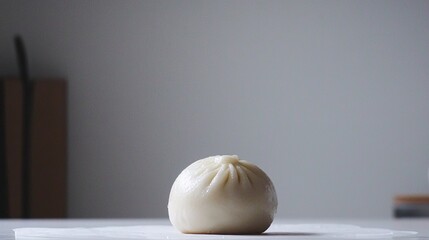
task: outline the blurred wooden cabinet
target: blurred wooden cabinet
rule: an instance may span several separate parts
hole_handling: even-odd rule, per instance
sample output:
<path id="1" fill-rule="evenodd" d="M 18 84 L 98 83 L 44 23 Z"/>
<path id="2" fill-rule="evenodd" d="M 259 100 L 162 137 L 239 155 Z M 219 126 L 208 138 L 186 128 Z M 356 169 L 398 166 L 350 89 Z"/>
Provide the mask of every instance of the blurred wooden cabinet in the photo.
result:
<path id="1" fill-rule="evenodd" d="M 429 195 L 399 195 L 394 198 L 394 217 L 397 218 L 429 218 Z"/>
<path id="2" fill-rule="evenodd" d="M 0 82 L 0 111 L 0 119 L 0 142 L 3 146 L 0 146 L 0 172 L 1 196 L 0 217 L 7 218 L 19 218 L 24 216 L 24 209 L 26 209 L 26 217 L 33 218 L 66 218 L 67 205 L 67 85 L 65 80 L 39 80 L 33 81 L 32 96 L 31 123 L 28 177 L 24 178 L 22 169 L 23 165 L 23 91 L 22 82 L 17 79 L 3 78 Z M 26 178 L 29 187 L 22 188 Z M 25 200 L 24 196 L 29 196 Z"/>

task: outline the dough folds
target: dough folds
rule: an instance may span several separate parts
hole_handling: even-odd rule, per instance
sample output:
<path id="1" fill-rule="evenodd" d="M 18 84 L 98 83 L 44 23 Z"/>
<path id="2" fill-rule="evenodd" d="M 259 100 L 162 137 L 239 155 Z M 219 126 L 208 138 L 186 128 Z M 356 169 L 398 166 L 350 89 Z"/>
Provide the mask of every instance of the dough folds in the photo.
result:
<path id="1" fill-rule="evenodd" d="M 277 197 L 273 184 L 267 175 L 257 166 L 239 158 L 235 155 L 211 156 L 210 157 L 196 161 L 182 171 L 173 184 L 169 197 L 168 210 L 170 220 L 174 227 L 184 233 L 219 234 L 259 234 L 265 231 L 271 224 L 277 209 Z"/>

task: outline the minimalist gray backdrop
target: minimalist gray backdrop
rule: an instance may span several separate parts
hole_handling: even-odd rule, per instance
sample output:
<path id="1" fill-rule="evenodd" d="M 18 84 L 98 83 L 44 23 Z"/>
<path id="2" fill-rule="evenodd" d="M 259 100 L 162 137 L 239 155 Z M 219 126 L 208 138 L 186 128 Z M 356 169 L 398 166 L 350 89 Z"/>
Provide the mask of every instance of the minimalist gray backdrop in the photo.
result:
<path id="1" fill-rule="evenodd" d="M 171 184 L 182 169 L 195 160 L 214 154 L 235 154 L 257 164 L 270 175 L 276 187 L 279 200 L 278 216 L 291 218 L 368 217 L 391 217 L 392 196 L 401 193 L 428 193 L 429 137 L 429 1 L 56 1 L 1 1 L 0 8 L 0 75 L 17 74 L 12 38 L 15 33 L 21 33 L 27 44 L 32 76 L 65 76 L 69 82 L 69 217 L 166 217 L 168 196 Z"/>

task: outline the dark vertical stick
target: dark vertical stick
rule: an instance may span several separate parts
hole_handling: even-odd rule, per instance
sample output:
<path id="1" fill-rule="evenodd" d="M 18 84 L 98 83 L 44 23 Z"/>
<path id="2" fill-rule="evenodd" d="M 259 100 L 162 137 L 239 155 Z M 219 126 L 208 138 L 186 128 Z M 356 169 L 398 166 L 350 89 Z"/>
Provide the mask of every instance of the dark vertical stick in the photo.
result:
<path id="1" fill-rule="evenodd" d="M 4 83 L 0 81 L 0 218 L 9 218 L 9 188 L 8 184 L 6 151 L 6 146 L 5 113 L 5 92 Z"/>
<path id="2" fill-rule="evenodd" d="M 23 218 L 29 218 L 31 211 L 30 207 L 31 199 L 30 200 L 31 194 L 30 195 L 31 188 L 30 181 L 31 159 L 31 133 L 32 103 L 33 93 L 32 88 L 32 84 L 29 79 L 27 59 L 25 48 L 24 44 L 20 36 L 15 36 L 15 46 L 18 60 L 18 64 L 23 87 L 23 97 L 24 95 L 23 104 L 23 149 L 22 155 L 23 159 L 22 166 L 22 174 L 23 178 L 22 185 L 22 206 Z"/>

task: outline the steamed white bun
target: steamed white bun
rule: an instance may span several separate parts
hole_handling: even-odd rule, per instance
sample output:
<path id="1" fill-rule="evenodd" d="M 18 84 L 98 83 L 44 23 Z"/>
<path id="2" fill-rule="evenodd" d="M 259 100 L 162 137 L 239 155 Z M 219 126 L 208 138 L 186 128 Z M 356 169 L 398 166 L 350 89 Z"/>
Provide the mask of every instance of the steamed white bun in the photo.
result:
<path id="1" fill-rule="evenodd" d="M 274 187 L 268 176 L 258 167 L 235 156 L 224 155 L 210 157 L 196 161 L 182 171 L 173 184 L 170 194 L 168 206 L 169 218 L 174 227 L 184 233 L 242 234 L 258 234 L 264 232 L 271 224 L 277 209 L 277 199 Z"/>

